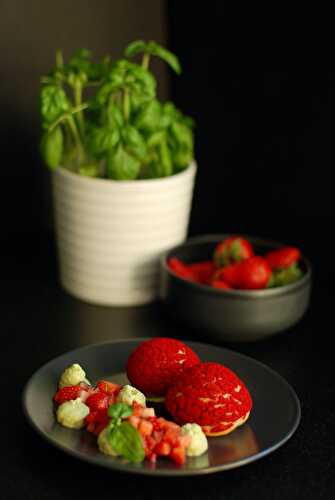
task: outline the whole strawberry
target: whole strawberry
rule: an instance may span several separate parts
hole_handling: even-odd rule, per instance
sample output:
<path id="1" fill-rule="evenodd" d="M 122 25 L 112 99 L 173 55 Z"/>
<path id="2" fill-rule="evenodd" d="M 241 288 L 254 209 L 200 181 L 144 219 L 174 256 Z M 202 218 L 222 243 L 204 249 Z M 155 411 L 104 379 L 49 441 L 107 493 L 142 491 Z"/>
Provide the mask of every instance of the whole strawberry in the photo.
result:
<path id="1" fill-rule="evenodd" d="M 217 278 L 222 280 L 231 287 L 237 289 L 261 289 L 267 287 L 271 278 L 272 274 L 271 268 L 265 259 L 259 256 L 253 256 L 249 258 L 237 263 L 226 266 L 219 270 Z"/>
<path id="2" fill-rule="evenodd" d="M 179 259 L 174 257 L 171 257 L 168 261 L 168 265 L 169 269 L 173 271 L 178 276 L 187 280 L 194 281 L 196 281 L 196 277 L 193 271 L 185 264 Z"/>
<path id="3" fill-rule="evenodd" d="M 272 275 L 272 271 L 267 261 L 263 257 L 259 256 L 253 256 L 245 260 L 244 260 L 237 264 L 238 268 L 236 272 L 238 277 L 239 288 L 244 289 L 262 289 L 267 287 Z"/>
<path id="4" fill-rule="evenodd" d="M 232 236 L 227 238 L 216 246 L 214 253 L 214 261 L 216 266 L 220 268 L 233 263 L 241 261 L 250 257 L 254 255 L 253 249 L 250 243 L 244 238 L 237 236 Z"/>
<path id="5" fill-rule="evenodd" d="M 270 266 L 272 270 L 276 270 L 287 269 L 293 264 L 297 263 L 299 261 L 301 254 L 299 249 L 295 247 L 283 247 L 278 249 L 270 251 L 264 256 Z"/>

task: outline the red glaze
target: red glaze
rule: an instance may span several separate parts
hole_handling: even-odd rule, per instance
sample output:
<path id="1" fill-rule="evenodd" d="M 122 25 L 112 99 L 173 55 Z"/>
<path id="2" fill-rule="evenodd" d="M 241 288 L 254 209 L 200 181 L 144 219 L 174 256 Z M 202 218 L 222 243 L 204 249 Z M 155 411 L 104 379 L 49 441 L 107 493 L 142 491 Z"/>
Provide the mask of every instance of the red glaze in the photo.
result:
<path id="1" fill-rule="evenodd" d="M 127 375 L 132 385 L 148 395 L 164 396 L 168 387 L 177 376 L 178 378 L 184 370 L 200 362 L 199 357 L 186 345 L 179 340 L 168 338 L 156 338 L 143 342 L 134 350 L 128 359 L 127 366 Z"/>
<path id="2" fill-rule="evenodd" d="M 165 401 L 165 405 L 168 411 L 179 424 L 184 424 L 188 422 L 193 422 L 202 426 L 205 432 L 206 427 L 211 427 L 211 433 L 215 428 L 219 432 L 233 426 L 234 422 L 245 416 L 252 409 L 252 402 L 251 397 L 243 382 L 238 378 L 236 374 L 226 367 L 217 363 L 210 362 L 199 364 L 185 371 L 168 390 Z"/>

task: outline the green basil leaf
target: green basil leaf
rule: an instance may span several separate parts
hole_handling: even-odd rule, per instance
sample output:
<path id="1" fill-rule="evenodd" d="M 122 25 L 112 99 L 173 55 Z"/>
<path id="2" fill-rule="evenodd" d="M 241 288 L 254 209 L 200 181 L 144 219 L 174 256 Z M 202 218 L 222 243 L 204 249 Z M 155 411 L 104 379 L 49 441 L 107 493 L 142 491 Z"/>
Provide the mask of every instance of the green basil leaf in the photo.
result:
<path id="1" fill-rule="evenodd" d="M 128 45 L 125 51 L 126 57 L 132 57 L 136 55 L 141 52 L 159 57 L 167 63 L 177 74 L 181 74 L 181 66 L 179 61 L 177 57 L 171 52 L 165 48 L 153 41 L 149 41 L 148 44 L 141 40 L 136 40 Z"/>
<path id="2" fill-rule="evenodd" d="M 62 114 L 70 110 L 70 103 L 64 91 L 61 87 L 54 85 L 43 85 L 41 89 L 40 96 L 40 110 L 42 117 L 45 122 L 49 124 L 55 121 Z"/>
<path id="3" fill-rule="evenodd" d="M 156 82 L 154 76 L 147 70 L 143 68 L 138 64 L 132 63 L 127 60 L 119 60 L 113 64 L 109 73 L 106 81 L 102 84 L 97 93 L 97 99 L 100 105 L 105 105 L 111 94 L 119 93 L 127 89 L 141 97 L 142 100 L 155 97 L 156 87 Z"/>
<path id="4" fill-rule="evenodd" d="M 94 178 L 99 177 L 100 173 L 99 167 L 98 165 L 93 163 L 94 164 L 82 165 L 80 166 L 78 170 L 79 174 L 87 177 L 91 177 Z"/>
<path id="5" fill-rule="evenodd" d="M 156 146 L 157 146 L 163 142 L 166 141 L 166 133 L 164 130 L 160 130 L 156 132 L 155 132 L 148 138 L 147 143 L 149 148 L 153 148 Z"/>
<path id="6" fill-rule="evenodd" d="M 170 152 L 168 147 L 166 141 L 165 141 L 161 143 L 159 152 L 160 154 L 160 176 L 168 176 L 172 175 L 173 169 L 172 161 Z"/>
<path id="7" fill-rule="evenodd" d="M 171 126 L 171 134 L 174 140 L 177 144 L 180 147 L 185 149 L 189 151 L 193 151 L 193 134 L 191 130 L 186 126 L 182 123 L 174 122 Z"/>
<path id="8" fill-rule="evenodd" d="M 120 426 L 114 427 L 109 434 L 109 438 L 110 444 L 113 449 L 118 454 L 119 454 L 128 460 L 135 463 L 141 462 L 144 460 L 145 456 L 143 445 L 139 432 L 128 422 L 123 422 Z"/>
<path id="9" fill-rule="evenodd" d="M 183 170 L 189 166 L 193 159 L 193 152 L 189 151 L 183 151 L 181 150 L 176 152 L 172 152 L 172 160 L 176 171 L 180 171 Z"/>
<path id="10" fill-rule="evenodd" d="M 134 124 L 137 129 L 146 133 L 151 133 L 155 131 L 159 127 L 161 116 L 161 105 L 158 100 L 154 99 L 142 104 L 136 115 L 134 119 Z"/>
<path id="11" fill-rule="evenodd" d="M 101 85 L 97 92 L 95 99 L 98 104 L 102 107 L 105 106 L 111 94 L 116 91 L 119 90 L 120 84 L 114 81 L 110 81 L 108 80 Z"/>
<path id="12" fill-rule="evenodd" d="M 152 41 L 147 44 L 147 52 L 151 54 L 159 57 L 167 63 L 177 74 L 181 74 L 181 66 L 178 58 L 171 52 L 165 48 L 161 46 L 155 42 Z"/>
<path id="13" fill-rule="evenodd" d="M 146 143 L 144 139 L 141 135 L 136 128 L 130 125 L 125 125 L 121 132 L 124 145 L 128 152 L 132 153 L 136 157 L 139 159 L 143 159 L 146 157 L 147 151 Z"/>
<path id="14" fill-rule="evenodd" d="M 107 118 L 108 123 L 110 127 L 121 128 L 124 124 L 124 120 L 122 112 L 119 106 L 119 105 L 112 101 L 109 101 L 108 103 L 106 112 Z"/>
<path id="15" fill-rule="evenodd" d="M 63 134 L 60 126 L 58 126 L 49 132 L 46 132 L 43 137 L 41 143 L 41 154 L 46 164 L 49 168 L 53 169 L 57 168 L 60 164 L 62 159 L 64 146 Z"/>
<path id="16" fill-rule="evenodd" d="M 114 148 L 120 139 L 120 134 L 118 129 L 109 127 L 101 127 L 97 128 L 94 128 L 90 133 L 88 140 L 88 148 L 93 155 L 98 158 L 104 155 L 108 151 Z"/>
<path id="17" fill-rule="evenodd" d="M 145 51 L 146 47 L 146 43 L 144 41 L 140 40 L 135 40 L 137 41 L 132 42 L 126 47 L 125 52 L 124 51 L 126 57 L 132 57 L 136 55 L 141 52 Z"/>
<path id="18" fill-rule="evenodd" d="M 110 405 L 108 409 L 108 416 L 110 416 L 113 420 L 117 420 L 123 418 L 125 418 L 132 415 L 132 408 L 128 405 L 124 403 L 116 403 L 111 405 Z"/>
<path id="19" fill-rule="evenodd" d="M 128 68 L 124 83 L 127 88 L 141 98 L 143 102 L 146 98 L 146 100 L 154 98 L 156 94 L 156 82 L 155 78 L 152 73 L 148 70 L 137 64 L 128 62 Z"/>
<path id="20" fill-rule="evenodd" d="M 70 70 L 76 72 L 74 73 L 78 73 L 82 72 L 88 74 L 90 70 L 92 64 L 90 58 L 91 60 L 92 52 L 87 49 L 78 49 L 74 54 L 69 60 L 68 64 L 66 65 Z"/>
<path id="21" fill-rule="evenodd" d="M 141 162 L 127 151 L 122 144 L 120 144 L 111 151 L 108 152 L 107 161 L 107 171 L 108 177 L 118 180 L 133 180 L 137 178 L 140 170 Z"/>
<path id="22" fill-rule="evenodd" d="M 151 135 L 148 141 L 148 149 L 149 147 L 148 156 L 153 158 L 150 165 L 149 169 L 152 177 L 162 177 L 172 175 L 173 171 L 173 165 L 170 151 L 167 142 L 167 136 L 165 131 L 158 131 Z"/>

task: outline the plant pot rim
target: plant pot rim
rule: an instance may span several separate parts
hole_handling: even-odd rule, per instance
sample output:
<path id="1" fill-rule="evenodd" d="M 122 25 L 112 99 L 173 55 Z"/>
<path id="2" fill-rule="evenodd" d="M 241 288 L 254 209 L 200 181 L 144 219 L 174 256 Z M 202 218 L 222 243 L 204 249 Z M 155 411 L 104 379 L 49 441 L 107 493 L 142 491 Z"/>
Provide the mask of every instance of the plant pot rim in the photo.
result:
<path id="1" fill-rule="evenodd" d="M 53 172 L 54 175 L 60 175 L 75 180 L 84 184 L 90 184 L 94 183 L 102 185 L 116 185 L 126 187 L 143 186 L 147 186 L 155 184 L 164 183 L 172 183 L 183 178 L 193 174 L 197 170 L 197 165 L 195 159 L 193 159 L 189 166 L 182 171 L 172 175 L 166 177 L 162 177 L 150 179 L 121 180 L 108 179 L 102 178 L 95 178 L 81 175 L 77 173 L 71 171 L 61 166 L 57 167 Z"/>

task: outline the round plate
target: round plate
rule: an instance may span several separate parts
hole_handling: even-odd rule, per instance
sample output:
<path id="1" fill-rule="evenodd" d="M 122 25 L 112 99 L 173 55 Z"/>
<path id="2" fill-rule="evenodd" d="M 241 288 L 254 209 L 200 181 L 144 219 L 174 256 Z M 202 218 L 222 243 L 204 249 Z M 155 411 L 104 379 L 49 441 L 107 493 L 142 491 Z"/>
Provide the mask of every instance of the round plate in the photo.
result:
<path id="1" fill-rule="evenodd" d="M 133 464 L 119 458 L 115 458 L 101 454 L 98 450 L 95 437 L 84 430 L 72 430 L 59 426 L 55 419 L 52 398 L 56 390 L 58 380 L 63 370 L 72 363 L 79 363 L 85 370 L 88 377 L 93 383 L 102 378 L 125 384 L 127 380 L 124 372 L 128 356 L 137 345 L 145 339 L 110 342 L 86 346 L 67 353 L 51 361 L 38 370 L 28 381 L 23 394 L 23 405 L 26 416 L 33 427 L 44 439 L 63 451 L 80 459 L 108 468 L 140 474 L 168 476 L 199 475 L 231 469 L 254 461 L 272 452 L 285 443 L 293 434 L 298 426 L 301 414 L 299 400 L 290 385 L 276 372 L 251 358 L 229 350 L 210 345 L 192 342 L 186 342 L 199 356 L 204 361 L 213 361 L 221 363 L 233 370 L 244 381 L 253 399 L 253 409 L 247 422 L 227 436 L 209 438 L 209 451 L 200 457 L 188 458 L 184 466 L 178 466 L 167 459 L 158 459 L 155 466 L 145 461 L 140 464 Z"/>

